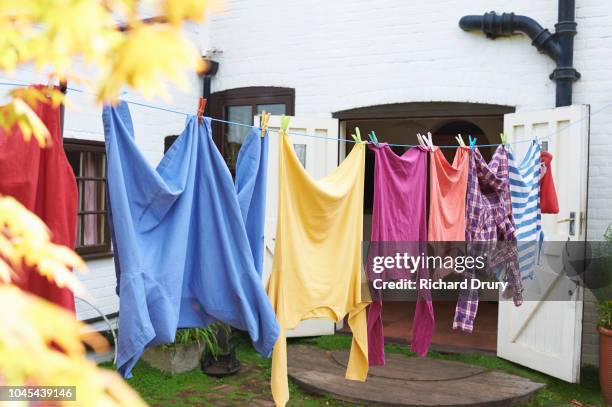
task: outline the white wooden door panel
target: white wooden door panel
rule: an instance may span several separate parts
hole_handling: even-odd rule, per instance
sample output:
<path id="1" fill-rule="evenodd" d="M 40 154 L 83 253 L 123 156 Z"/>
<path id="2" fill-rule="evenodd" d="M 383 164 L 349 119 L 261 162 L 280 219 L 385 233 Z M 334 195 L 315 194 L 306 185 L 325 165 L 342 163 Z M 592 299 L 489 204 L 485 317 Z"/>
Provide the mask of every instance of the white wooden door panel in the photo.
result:
<path id="1" fill-rule="evenodd" d="M 308 173 L 316 179 L 322 178 L 331 172 L 338 166 L 338 143 L 312 137 L 302 137 L 298 134 L 302 134 L 338 138 L 338 121 L 334 119 L 323 119 L 296 117 L 291 117 L 290 125 L 288 132 L 297 154 Z M 279 140 L 278 131 L 280 124 L 280 116 L 271 116 L 268 124 L 269 134 L 269 155 L 266 206 L 266 213 L 264 237 L 265 247 L 263 280 L 266 285 L 272 270 L 278 210 L 278 160 Z M 295 329 L 287 330 L 287 337 L 297 337 L 327 335 L 335 334 L 334 322 L 323 319 L 312 319 L 301 322 Z M 254 123 L 259 123 L 259 116 L 254 118 Z"/>
<path id="2" fill-rule="evenodd" d="M 500 299 L 499 307 L 497 355 L 501 357 L 570 382 L 579 382 L 582 323 L 582 301 L 583 289 L 557 271 L 562 269 L 561 245 L 545 245 L 541 257 L 541 264 L 537 267 L 534 280 L 523 280 L 525 299 L 538 299 L 531 301 L 526 301 L 518 308 L 510 301 Z M 543 140 L 543 147 L 553 154 L 552 168 L 560 209 L 559 214 L 542 214 L 542 228 L 547 242 L 581 241 L 585 239 L 586 186 L 588 151 L 589 106 L 575 105 L 542 111 L 524 112 L 504 115 L 504 131 L 510 142 L 551 136 L 549 140 Z M 521 160 L 529 146 L 527 142 L 512 145 L 517 161 Z M 571 228 L 567 220 L 573 212 L 575 221 Z"/>

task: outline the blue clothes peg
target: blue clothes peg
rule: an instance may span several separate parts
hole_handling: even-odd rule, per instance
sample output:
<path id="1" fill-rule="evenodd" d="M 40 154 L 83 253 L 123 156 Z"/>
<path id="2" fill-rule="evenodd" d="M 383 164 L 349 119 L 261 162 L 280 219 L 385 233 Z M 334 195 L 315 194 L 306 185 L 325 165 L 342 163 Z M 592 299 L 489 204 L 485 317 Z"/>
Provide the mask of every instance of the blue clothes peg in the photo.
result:
<path id="1" fill-rule="evenodd" d="M 476 148 L 476 144 L 477 140 L 476 137 L 472 137 L 470 134 L 468 137 L 469 141 L 469 145 L 471 150 L 474 150 L 475 146 Z"/>

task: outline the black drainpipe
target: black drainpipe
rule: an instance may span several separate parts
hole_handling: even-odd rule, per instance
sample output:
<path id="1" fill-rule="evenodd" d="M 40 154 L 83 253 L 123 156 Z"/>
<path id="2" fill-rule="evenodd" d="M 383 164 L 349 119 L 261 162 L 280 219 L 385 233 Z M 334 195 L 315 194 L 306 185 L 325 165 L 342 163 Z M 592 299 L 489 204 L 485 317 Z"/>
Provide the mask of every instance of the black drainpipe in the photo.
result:
<path id="1" fill-rule="evenodd" d="M 212 77 L 218 72 L 219 63 L 215 61 L 207 59 L 208 67 L 206 71 L 203 75 L 203 90 L 202 97 L 206 99 L 207 101 L 204 114 L 205 116 L 209 116 L 210 109 L 211 85 Z"/>
<path id="2" fill-rule="evenodd" d="M 62 138 L 63 138 L 64 130 L 64 128 L 65 106 L 63 102 L 60 106 L 60 126 Z M 59 84 L 59 89 L 65 96 L 67 93 L 67 84 L 68 86 L 67 80 L 63 79 L 60 79 Z"/>
<path id="3" fill-rule="evenodd" d="M 466 31 L 481 30 L 489 38 L 494 39 L 501 36 L 509 36 L 518 32 L 526 34 L 532 41 L 532 45 L 555 61 L 557 66 L 549 78 L 556 82 L 556 107 L 572 105 L 572 83 L 579 79 L 580 75 L 573 66 L 574 37 L 576 33 L 575 10 L 575 0 L 559 0 L 558 7 L 558 22 L 555 26 L 555 34 L 551 34 L 548 29 L 544 28 L 532 18 L 511 13 L 504 13 L 500 15 L 492 11 L 481 16 L 471 15 L 462 17 L 459 22 L 459 27 Z"/>

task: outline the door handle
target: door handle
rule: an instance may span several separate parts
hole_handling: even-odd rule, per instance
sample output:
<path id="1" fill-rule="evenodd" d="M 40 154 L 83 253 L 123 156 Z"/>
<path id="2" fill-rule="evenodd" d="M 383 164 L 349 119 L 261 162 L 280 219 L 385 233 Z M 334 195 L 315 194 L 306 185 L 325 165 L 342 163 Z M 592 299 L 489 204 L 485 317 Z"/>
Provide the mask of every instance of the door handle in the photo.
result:
<path id="1" fill-rule="evenodd" d="M 563 223 L 569 223 L 569 235 L 574 237 L 575 233 L 576 212 L 570 212 L 570 216 L 567 218 L 561 219 L 557 221 L 558 224 Z"/>

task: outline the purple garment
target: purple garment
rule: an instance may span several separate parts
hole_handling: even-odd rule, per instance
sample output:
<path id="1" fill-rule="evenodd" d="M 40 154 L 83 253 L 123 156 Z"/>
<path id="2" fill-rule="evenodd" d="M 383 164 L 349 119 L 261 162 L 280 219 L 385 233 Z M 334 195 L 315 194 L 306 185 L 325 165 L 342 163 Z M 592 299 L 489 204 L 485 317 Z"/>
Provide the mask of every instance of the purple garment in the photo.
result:
<path id="1" fill-rule="evenodd" d="M 466 211 L 466 241 L 512 241 L 516 240 L 514 221 L 512 217 L 512 209 L 510 197 L 509 182 L 508 156 L 505 148 L 499 145 L 488 165 L 477 148 L 471 151 L 468 178 L 468 185 Z"/>
<path id="2" fill-rule="evenodd" d="M 499 265 L 506 265 L 505 278 L 513 292 L 515 304 L 520 305 L 522 285 L 518 267 L 518 254 L 515 244 L 496 244 L 497 241 L 516 242 L 515 227 L 512 212 L 509 184 L 508 153 L 503 146 L 499 146 L 488 165 L 477 148 L 471 151 L 468 178 L 468 185 L 466 207 L 466 238 L 469 254 L 473 256 L 486 251 L 489 259 L 488 269 L 491 270 Z M 478 289 L 468 289 L 461 292 L 458 300 L 453 324 L 453 328 L 468 332 L 472 332 L 478 305 Z M 474 270 L 470 269 L 465 271 L 465 279 L 469 281 L 475 277 Z M 469 242 L 485 242 L 479 244 Z"/>
<path id="3" fill-rule="evenodd" d="M 416 242 L 416 246 L 427 243 L 426 217 L 427 152 L 419 148 L 412 148 L 400 156 L 396 155 L 386 143 L 380 143 L 378 147 L 370 143 L 369 148 L 375 153 L 374 187 L 374 197 L 371 242 Z M 426 354 L 433 335 L 434 325 L 434 314 L 429 292 L 419 292 L 413 323 L 412 350 L 421 356 Z M 382 301 L 379 296 L 370 306 L 368 313 L 368 357 L 370 366 L 384 365 L 384 334 L 382 320 Z M 429 271 L 420 269 L 419 276 Z"/>

